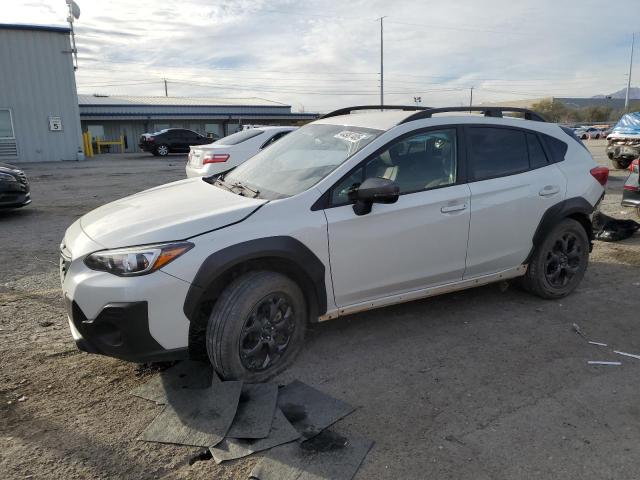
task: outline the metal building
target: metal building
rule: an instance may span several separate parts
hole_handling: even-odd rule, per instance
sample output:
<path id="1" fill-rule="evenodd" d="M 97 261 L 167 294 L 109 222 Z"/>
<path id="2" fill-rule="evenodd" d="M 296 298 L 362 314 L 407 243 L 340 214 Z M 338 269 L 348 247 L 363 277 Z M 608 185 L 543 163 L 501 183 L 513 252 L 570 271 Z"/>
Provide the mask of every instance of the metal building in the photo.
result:
<path id="1" fill-rule="evenodd" d="M 0 162 L 16 163 L 25 162 L 76 160 L 82 157 L 82 139 L 77 95 L 68 28 L 47 26 L 0 24 Z"/>
<path id="2" fill-rule="evenodd" d="M 245 124 L 294 125 L 317 119 L 318 113 L 291 113 L 291 106 L 277 102 L 256 98 L 206 98 L 79 95 L 80 116 L 83 132 L 89 132 L 92 141 L 100 140 L 115 141 L 124 138 L 126 152 L 138 152 L 138 138 L 144 133 L 158 131 L 167 128 L 186 128 L 215 138 L 225 136 L 238 130 Z"/>

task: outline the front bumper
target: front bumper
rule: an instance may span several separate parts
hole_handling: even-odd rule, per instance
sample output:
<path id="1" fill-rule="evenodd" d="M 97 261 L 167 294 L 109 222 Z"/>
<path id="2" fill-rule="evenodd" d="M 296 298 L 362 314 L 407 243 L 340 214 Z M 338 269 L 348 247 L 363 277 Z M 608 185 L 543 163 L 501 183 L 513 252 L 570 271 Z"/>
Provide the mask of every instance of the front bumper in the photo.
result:
<path id="1" fill-rule="evenodd" d="M 66 296 L 65 301 L 71 331 L 77 346 L 80 350 L 90 353 L 100 354 L 138 363 L 153 361 L 177 360 L 188 356 L 188 348 L 165 349 L 152 337 L 149 330 L 148 305 L 146 301 L 134 302 L 111 303 L 106 305 L 95 319 L 89 320 L 77 304 Z"/>
<path id="2" fill-rule="evenodd" d="M 620 158 L 625 160 L 634 159 L 640 157 L 640 147 L 635 146 L 615 144 L 607 145 L 606 152 L 610 158 L 616 159 Z"/>
<path id="3" fill-rule="evenodd" d="M 2 182 L 0 185 L 0 208 L 15 208 L 25 206 L 31 203 L 30 191 L 29 186 L 20 182 Z"/>
<path id="4" fill-rule="evenodd" d="M 187 356 L 190 323 L 183 311 L 184 300 L 191 284 L 159 270 L 147 275 L 128 277 L 120 277 L 104 272 L 91 270 L 83 262 L 87 254 L 104 248 L 85 235 L 78 220 L 68 229 L 61 247 L 60 272 L 63 293 L 67 306 L 68 319 L 72 334 L 80 350 L 138 362 L 168 360 Z"/>

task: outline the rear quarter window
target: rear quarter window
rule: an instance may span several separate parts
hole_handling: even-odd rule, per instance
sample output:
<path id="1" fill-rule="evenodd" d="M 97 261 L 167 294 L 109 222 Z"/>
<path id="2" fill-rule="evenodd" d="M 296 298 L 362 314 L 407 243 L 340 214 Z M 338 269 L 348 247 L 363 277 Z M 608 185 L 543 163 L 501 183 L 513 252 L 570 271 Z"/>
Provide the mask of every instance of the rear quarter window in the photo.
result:
<path id="1" fill-rule="evenodd" d="M 549 135 L 541 134 L 544 143 L 553 163 L 558 163 L 564 161 L 568 147 L 567 143 Z M 588 151 L 588 150 L 584 144 L 570 129 L 561 127 L 565 133 L 580 145 Z"/>

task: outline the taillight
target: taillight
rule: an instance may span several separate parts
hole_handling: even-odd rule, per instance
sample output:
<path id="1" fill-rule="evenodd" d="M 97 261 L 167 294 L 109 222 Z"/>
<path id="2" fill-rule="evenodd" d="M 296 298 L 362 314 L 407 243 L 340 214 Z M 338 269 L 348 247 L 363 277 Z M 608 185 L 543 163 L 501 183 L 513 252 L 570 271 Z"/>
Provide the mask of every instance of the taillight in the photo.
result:
<path id="1" fill-rule="evenodd" d="M 203 157 L 203 164 L 220 163 L 226 162 L 230 157 L 230 155 L 226 154 L 221 154 L 205 153 Z"/>
<path id="2" fill-rule="evenodd" d="M 591 175 L 603 186 L 605 186 L 607 182 L 609 174 L 609 170 L 608 168 L 603 166 L 599 166 L 599 167 L 592 168 L 590 171 Z"/>
<path id="3" fill-rule="evenodd" d="M 640 163 L 639 159 L 636 159 L 632 161 L 629 167 L 629 169 L 632 173 L 639 169 L 640 169 Z"/>

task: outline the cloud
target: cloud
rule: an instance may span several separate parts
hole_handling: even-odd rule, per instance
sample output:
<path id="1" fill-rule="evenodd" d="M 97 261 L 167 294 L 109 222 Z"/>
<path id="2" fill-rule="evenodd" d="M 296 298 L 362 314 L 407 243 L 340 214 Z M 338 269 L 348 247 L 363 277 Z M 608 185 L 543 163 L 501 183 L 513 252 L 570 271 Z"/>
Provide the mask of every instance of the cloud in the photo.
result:
<path id="1" fill-rule="evenodd" d="M 459 105 L 468 102 L 470 87 L 474 87 L 474 98 L 477 102 L 532 98 L 544 96 L 588 96 L 615 91 L 624 86 L 629 54 L 630 32 L 637 28 L 634 16 L 619 13 L 635 11 L 637 0 L 619 0 L 614 9 L 594 0 L 549 1 L 459 0 L 452 2 L 357 0 L 346 2 L 315 0 L 307 2 L 252 0 L 193 0 L 158 4 L 151 0 L 113 0 L 98 2 L 78 0 L 83 12 L 76 24 L 81 68 L 77 71 L 79 90 L 84 93 L 163 94 L 162 79 L 168 78 L 170 94 L 201 96 L 263 96 L 309 110 L 324 110 L 350 104 L 378 103 L 380 24 L 375 19 L 385 14 L 385 102 L 390 103 L 413 103 L 413 96 L 420 96 L 426 105 Z M 33 0 L 27 3 L 13 2 L 5 21 L 65 24 L 66 6 Z M 147 85 L 121 85 L 146 81 Z"/>

